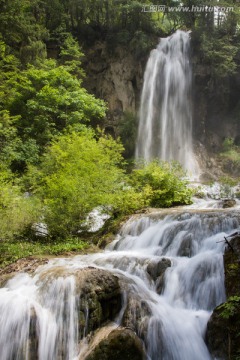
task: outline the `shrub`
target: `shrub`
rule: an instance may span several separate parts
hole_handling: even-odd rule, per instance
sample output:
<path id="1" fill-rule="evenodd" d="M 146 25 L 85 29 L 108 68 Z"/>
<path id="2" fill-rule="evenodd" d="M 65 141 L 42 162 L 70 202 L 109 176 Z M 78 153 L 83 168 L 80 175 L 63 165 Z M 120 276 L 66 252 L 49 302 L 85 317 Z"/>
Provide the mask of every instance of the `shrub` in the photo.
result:
<path id="1" fill-rule="evenodd" d="M 121 153 L 123 149 L 121 144 L 110 137 L 102 136 L 97 141 L 92 130 L 86 129 L 80 133 L 74 132 L 57 137 L 50 147 L 45 155 L 41 165 L 41 169 L 32 168 L 29 174 L 29 176 L 37 194 L 42 199 L 45 208 L 44 213 L 45 218 L 50 234 L 54 237 L 65 237 L 72 234 L 77 235 L 82 226 L 84 227 L 87 214 L 98 206 L 107 206 L 114 203 L 114 197 L 122 190 L 124 182 L 124 172 L 119 165 L 123 164 Z"/>
<path id="2" fill-rule="evenodd" d="M 0 174 L 0 240 L 10 240 L 23 234 L 26 230 L 30 228 L 32 224 L 38 220 L 40 215 L 40 204 L 36 198 L 26 193 L 24 194 L 21 190 L 20 186 L 16 185 L 13 180 L 9 172 L 5 171 L 1 171 Z"/>
<path id="3" fill-rule="evenodd" d="M 131 184 L 136 190 L 142 192 L 145 200 L 145 205 L 155 207 L 169 207 L 173 205 L 190 204 L 191 202 L 192 190 L 187 187 L 188 182 L 184 172 L 179 164 L 174 162 L 170 163 L 157 160 L 153 160 L 150 164 L 144 165 L 140 168 L 133 171 L 131 178 Z"/>

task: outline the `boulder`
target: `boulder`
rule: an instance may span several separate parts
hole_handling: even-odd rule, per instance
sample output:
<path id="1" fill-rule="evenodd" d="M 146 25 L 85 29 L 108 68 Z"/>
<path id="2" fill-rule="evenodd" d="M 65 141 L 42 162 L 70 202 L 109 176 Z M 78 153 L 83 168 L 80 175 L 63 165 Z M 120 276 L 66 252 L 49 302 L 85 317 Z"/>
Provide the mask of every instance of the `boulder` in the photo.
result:
<path id="1" fill-rule="evenodd" d="M 107 336 L 99 341 L 95 345 L 91 350 L 84 358 L 84 360 L 120 360 L 146 360 L 146 355 L 144 351 L 144 347 L 142 341 L 138 337 L 131 329 L 121 327 L 111 331 Z"/>
<path id="2" fill-rule="evenodd" d="M 240 320 L 240 280 L 239 282 L 240 274 L 240 236 L 238 235 L 230 237 L 228 239 L 230 246 L 226 244 L 226 248 L 224 256 L 225 280 L 225 284 L 228 301 L 214 309 L 207 326 L 206 337 L 206 341 L 211 355 L 219 360 L 236 359 L 240 352 L 239 336 Z"/>
<path id="3" fill-rule="evenodd" d="M 75 277 L 76 294 L 78 299 L 77 301 L 79 305 L 78 313 L 79 325 L 79 336 L 86 335 L 109 321 L 114 320 L 120 311 L 122 306 L 122 294 L 118 277 L 109 271 L 100 269 L 93 267 L 88 267 L 80 269 L 67 269 L 64 267 L 59 266 L 51 269 L 46 269 L 46 271 L 41 273 L 40 279 L 43 287 L 51 285 L 55 278 L 61 277 L 65 278 L 71 276 Z"/>
<path id="4" fill-rule="evenodd" d="M 147 271 L 148 273 L 155 282 L 156 284 L 156 290 L 159 295 L 162 291 L 164 286 L 164 275 L 167 268 L 171 266 L 171 260 L 166 258 L 163 258 L 159 261 L 150 261 L 147 267 Z"/>
<path id="5" fill-rule="evenodd" d="M 207 326 L 206 337 L 206 342 L 209 350 L 213 358 L 217 358 L 219 360 L 227 360 L 228 358 L 229 335 L 227 329 L 227 321 L 221 317 L 221 309 L 216 308 L 211 316 Z"/>
<path id="6" fill-rule="evenodd" d="M 81 269 L 75 272 L 77 291 L 79 291 L 80 299 L 80 315 L 79 317 L 80 321 L 84 322 L 86 311 L 88 312 L 87 329 L 87 333 L 98 328 L 102 324 L 108 321 L 114 320 L 121 308 L 121 289 L 119 284 L 118 277 L 109 272 L 108 271 L 89 267 L 90 268 Z"/>
<path id="7" fill-rule="evenodd" d="M 69 269 L 59 266 L 51 269 L 47 268 L 41 273 L 39 280 L 42 284 L 42 288 L 46 291 L 53 285 L 56 278 L 64 278 L 75 276 L 75 286 L 76 302 L 78 305 L 78 317 L 77 315 L 78 323 L 79 337 L 80 339 L 86 336 L 90 339 L 97 329 L 109 323 L 116 318 L 122 307 L 122 297 L 118 277 L 109 271 L 91 267 L 80 269 Z M 37 314 L 33 308 L 30 315 L 29 344 L 29 360 L 36 360 L 38 351 L 39 341 L 39 327 Z M 58 342 L 58 356 L 56 360 L 65 358 L 67 356 L 65 344 Z M 62 290 L 68 292 L 68 288 Z"/>
<path id="8" fill-rule="evenodd" d="M 225 285 L 227 297 L 238 295 L 236 296 L 240 296 L 240 280 L 239 282 L 240 276 L 240 235 L 236 234 L 238 235 L 228 238 L 230 245 L 226 245 L 224 256 L 225 281 Z"/>
<path id="9" fill-rule="evenodd" d="M 192 244 L 193 236 L 192 234 L 188 234 L 182 241 L 177 254 L 179 256 L 187 257 L 191 257 L 192 253 Z"/>
<path id="10" fill-rule="evenodd" d="M 140 299 L 135 296 L 131 295 L 128 299 L 127 305 L 124 313 L 122 321 L 122 325 L 135 331 L 142 339 L 146 339 L 147 336 L 148 324 L 151 315 L 151 311 L 146 301 Z"/>
<path id="11" fill-rule="evenodd" d="M 235 206 L 236 204 L 236 200 L 232 199 L 225 199 L 221 200 L 221 204 L 220 202 L 222 208 L 230 208 Z"/>
<path id="12" fill-rule="evenodd" d="M 152 261 L 148 263 L 147 270 L 148 274 L 151 276 L 154 281 L 156 281 L 158 277 L 162 276 L 165 272 L 167 268 L 171 266 L 171 260 L 166 258 L 163 258 L 159 261 Z"/>

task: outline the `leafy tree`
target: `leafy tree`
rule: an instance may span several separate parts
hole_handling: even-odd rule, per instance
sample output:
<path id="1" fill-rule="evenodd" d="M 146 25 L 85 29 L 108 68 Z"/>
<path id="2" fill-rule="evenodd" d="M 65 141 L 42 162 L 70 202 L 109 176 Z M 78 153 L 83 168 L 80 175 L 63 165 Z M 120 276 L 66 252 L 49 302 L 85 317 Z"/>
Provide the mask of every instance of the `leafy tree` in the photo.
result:
<path id="1" fill-rule="evenodd" d="M 20 55 L 22 61 L 25 63 L 29 62 L 34 63 L 45 58 L 46 58 L 46 47 L 45 42 L 48 37 L 48 32 L 43 23 L 41 22 L 44 15 L 40 0 L 6 0 L 0 2 L 0 32 L 2 35 L 4 42 L 9 46 L 13 48 L 16 54 Z"/>
<path id="2" fill-rule="evenodd" d="M 18 117 L 11 117 L 8 111 L 4 110 L 3 110 L 1 111 L 0 112 L 0 159 L 5 165 L 10 166 L 11 162 L 17 157 L 17 148 L 20 144 L 20 140 L 17 136 L 16 122 L 18 121 Z"/>
<path id="3" fill-rule="evenodd" d="M 45 155 L 42 163 L 40 169 L 32 168 L 29 175 L 33 186 L 37 194 L 43 199 L 45 212 L 44 211 L 45 220 L 48 226 L 51 236 L 57 237 L 73 235 L 77 235 L 82 226 L 84 225 L 87 214 L 98 205 L 105 206 L 111 205 L 114 201 L 114 197 L 118 192 L 122 190 L 124 178 L 124 171 L 118 166 L 122 164 L 122 158 L 121 153 L 123 149 L 121 144 L 108 137 L 102 136 L 97 141 L 92 130 L 86 129 L 79 133 L 74 131 L 68 134 L 62 135 L 55 139 Z"/>
<path id="4" fill-rule="evenodd" d="M 90 122 L 104 117 L 106 108 L 104 102 L 89 94 L 81 85 L 81 81 L 71 74 L 64 65 L 58 66 L 55 60 L 47 60 L 42 65 L 40 69 L 32 66 L 21 72 L 15 72 L 4 83 L 2 94 L 2 108 L 9 112 L 10 117 L 18 118 L 16 124 L 17 134 L 21 143 L 18 147 L 19 154 L 23 161 L 33 163 L 33 159 L 37 160 L 39 155 L 44 151 L 45 147 L 53 137 L 59 134 L 67 127 Z M 16 167 L 22 167 L 16 161 Z M 29 159 L 27 154 L 30 155 Z"/>
<path id="5" fill-rule="evenodd" d="M 237 66 L 235 59 L 238 49 L 235 45 L 230 42 L 229 41 L 228 37 L 223 37 L 213 36 L 204 33 L 201 37 L 201 46 L 202 56 L 204 60 L 205 64 L 210 65 L 211 73 L 215 78 L 217 77 L 219 78 L 234 74 L 236 72 Z"/>
<path id="6" fill-rule="evenodd" d="M 62 45 L 61 48 L 60 55 L 60 59 L 59 63 L 65 66 L 66 70 L 67 70 L 71 73 L 76 75 L 80 77 L 84 76 L 84 73 L 81 67 L 81 60 L 84 55 L 81 50 L 77 40 L 75 40 L 71 34 L 68 34 L 64 40 Z"/>
<path id="7" fill-rule="evenodd" d="M 44 9 L 45 17 L 44 15 L 45 25 L 48 30 L 49 30 L 51 38 L 52 37 L 57 33 L 61 32 L 61 28 L 65 30 L 66 32 L 66 26 L 68 22 L 68 13 L 67 9 L 65 5 L 66 1 L 58 0 L 42 0 L 41 2 L 42 6 Z"/>

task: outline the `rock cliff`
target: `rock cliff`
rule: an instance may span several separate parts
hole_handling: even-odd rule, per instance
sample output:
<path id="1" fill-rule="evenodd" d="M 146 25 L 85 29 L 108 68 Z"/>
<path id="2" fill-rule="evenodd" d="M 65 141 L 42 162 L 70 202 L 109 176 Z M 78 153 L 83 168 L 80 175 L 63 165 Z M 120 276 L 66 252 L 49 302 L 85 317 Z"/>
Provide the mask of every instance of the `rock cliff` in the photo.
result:
<path id="1" fill-rule="evenodd" d="M 229 359 L 234 360 L 239 358 L 240 350 L 239 336 L 240 322 L 240 243 L 240 236 L 238 235 L 229 240 L 224 256 L 225 278 L 225 282 L 227 301 L 215 309 L 208 323 L 206 337 L 207 343 L 212 356 L 220 360 L 227 360 Z"/>

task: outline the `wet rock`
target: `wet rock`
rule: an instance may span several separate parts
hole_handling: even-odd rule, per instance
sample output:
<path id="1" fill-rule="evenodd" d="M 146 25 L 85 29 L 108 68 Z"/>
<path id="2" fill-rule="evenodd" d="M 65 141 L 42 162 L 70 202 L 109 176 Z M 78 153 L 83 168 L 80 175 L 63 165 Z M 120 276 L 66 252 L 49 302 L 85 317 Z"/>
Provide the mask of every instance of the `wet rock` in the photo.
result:
<path id="1" fill-rule="evenodd" d="M 230 246 L 226 245 L 224 256 L 225 279 L 225 285 L 227 297 L 234 296 L 240 296 L 240 280 L 239 282 L 240 276 L 240 236 L 238 235 L 231 238 L 233 239 L 229 238 L 228 239 Z"/>
<path id="2" fill-rule="evenodd" d="M 217 177 L 212 173 L 206 169 L 205 170 L 200 176 L 200 182 L 203 183 L 207 183 L 212 182 L 217 180 Z M 208 166 L 205 162 L 205 165 L 208 169 L 209 167 L 209 163 Z"/>
<path id="3" fill-rule="evenodd" d="M 100 269 L 93 267 L 89 267 L 77 269 L 67 269 L 63 266 L 59 266 L 51 269 L 47 269 L 41 273 L 39 280 L 42 284 L 42 288 L 45 292 L 57 278 L 66 278 L 72 276 L 75 278 L 75 291 L 77 299 L 76 301 L 79 303 L 79 334 L 86 335 L 104 324 L 104 323 L 115 319 L 122 307 L 122 292 L 119 283 L 118 277 L 109 271 Z"/>
<path id="4" fill-rule="evenodd" d="M 121 308 L 121 289 L 119 284 L 118 277 L 109 272 L 108 271 L 89 267 L 90 268 L 81 269 L 75 272 L 76 284 L 77 290 L 80 295 L 80 317 L 82 324 L 84 316 L 89 318 L 87 320 L 87 332 L 94 330 L 106 321 L 114 320 Z"/>
<path id="5" fill-rule="evenodd" d="M 147 334 L 148 322 L 149 319 L 151 315 L 151 311 L 146 301 L 144 301 L 135 297 L 131 296 L 132 297 L 129 297 L 122 321 L 123 326 L 130 328 L 136 332 L 143 338 L 145 338 Z"/>
<path id="6" fill-rule="evenodd" d="M 236 204 L 236 200 L 232 199 L 223 199 L 220 204 L 222 208 L 230 208 L 235 206 Z"/>
<path id="7" fill-rule="evenodd" d="M 164 288 L 165 284 L 164 278 L 164 274 L 160 276 L 159 276 L 156 281 L 156 292 L 159 294 L 163 293 Z"/>
<path id="8" fill-rule="evenodd" d="M 156 290 L 158 294 L 162 293 L 164 286 L 164 275 L 167 268 L 171 266 L 171 260 L 166 258 L 162 258 L 160 261 L 152 261 L 148 264 L 147 269 L 147 271 L 148 273 L 155 282 L 156 284 Z"/>
<path id="9" fill-rule="evenodd" d="M 86 357 L 84 357 L 84 360 L 120 360 L 145 360 L 146 358 L 142 341 L 138 337 L 131 329 L 123 328 L 117 328 L 110 332 L 104 339 L 100 340 Z"/>
<path id="10" fill-rule="evenodd" d="M 86 60 L 84 65 L 87 74 L 86 85 L 87 90 L 103 98 L 108 102 L 109 112 L 108 116 L 105 121 L 105 126 L 106 130 L 111 129 L 113 134 L 115 133 L 116 127 L 121 119 L 123 112 L 127 111 L 135 113 L 136 108 L 136 104 L 139 100 L 140 91 L 142 86 L 143 72 L 144 69 L 141 64 L 128 50 L 118 46 L 114 49 L 113 56 L 109 56 L 109 53 L 107 44 L 103 42 L 98 42 L 86 52 Z"/>
<path id="11" fill-rule="evenodd" d="M 72 294 L 76 297 L 79 338 L 81 339 L 97 329 L 115 319 L 121 309 L 122 303 L 122 297 L 118 277 L 106 270 L 102 270 L 97 268 L 91 267 L 80 269 L 68 269 L 64 266 L 60 266 L 49 269 L 49 268 L 44 269 L 40 276 L 39 281 L 42 285 L 40 292 L 45 293 L 50 288 L 55 286 L 54 281 L 59 278 L 64 280 L 66 278 L 71 277 L 75 277 L 75 288 Z M 39 319 L 38 319 L 34 310 L 31 315 L 30 324 L 29 342 L 30 350 L 30 360 L 37 360 L 38 342 L 39 333 L 38 324 Z M 67 358 L 65 344 L 61 349 L 61 343 L 58 349 L 59 356 L 57 359 Z M 63 301 L 68 302 L 68 287 L 63 287 L 62 292 L 66 291 L 63 295 Z M 63 321 L 64 319 L 64 310 L 63 311 Z M 61 307 L 65 307 L 64 303 Z"/>
<path id="12" fill-rule="evenodd" d="M 206 342 L 209 350 L 214 359 L 215 358 L 216 358 L 220 360 L 227 360 L 228 358 L 228 346 L 229 338 L 226 326 L 227 325 L 227 321 L 221 317 L 221 310 L 219 309 L 215 309 L 208 323 L 207 327 L 206 338 Z"/>
<path id="13" fill-rule="evenodd" d="M 240 351 L 239 337 L 238 336 L 240 325 L 240 303 L 237 305 L 234 304 L 235 308 L 234 313 L 227 318 L 225 318 L 223 314 L 224 309 L 221 305 L 215 309 L 207 325 L 206 340 L 209 350 L 214 359 L 216 358 L 219 360 L 237 359 Z M 224 306 L 228 306 L 229 302 L 226 302 Z"/>
<path id="14" fill-rule="evenodd" d="M 171 260 L 166 258 L 163 258 L 159 261 L 152 261 L 148 264 L 147 269 L 148 274 L 151 276 L 154 281 L 155 281 L 164 274 L 167 268 L 171 266 Z"/>
<path id="15" fill-rule="evenodd" d="M 177 254 L 179 256 L 187 257 L 191 257 L 192 241 L 192 234 L 190 234 L 186 236 L 182 242 Z"/>
<path id="16" fill-rule="evenodd" d="M 37 331 L 38 333 L 37 327 L 38 329 L 37 321 L 37 317 L 36 312 L 34 308 L 31 309 L 30 320 L 29 339 L 29 347 L 28 352 L 29 350 L 28 359 L 31 360 L 37 360 L 38 358 L 38 347 L 39 345 Z"/>
<path id="17" fill-rule="evenodd" d="M 225 279 L 225 284 L 228 301 L 214 309 L 212 316 L 211 316 L 207 326 L 206 341 L 210 352 L 213 357 L 222 360 L 235 359 L 240 352 L 239 336 L 240 320 L 240 301 L 236 300 L 240 298 L 240 236 L 239 235 L 227 238 L 231 246 L 227 245 L 226 246 L 224 257 Z"/>
<path id="18" fill-rule="evenodd" d="M 22 258 L 0 270 L 0 287 L 1 287 L 5 286 L 6 282 L 20 272 L 26 272 L 31 274 L 35 271 L 38 266 L 42 265 L 47 264 L 49 260 L 45 258 Z"/>

